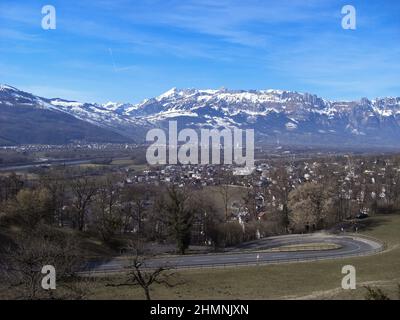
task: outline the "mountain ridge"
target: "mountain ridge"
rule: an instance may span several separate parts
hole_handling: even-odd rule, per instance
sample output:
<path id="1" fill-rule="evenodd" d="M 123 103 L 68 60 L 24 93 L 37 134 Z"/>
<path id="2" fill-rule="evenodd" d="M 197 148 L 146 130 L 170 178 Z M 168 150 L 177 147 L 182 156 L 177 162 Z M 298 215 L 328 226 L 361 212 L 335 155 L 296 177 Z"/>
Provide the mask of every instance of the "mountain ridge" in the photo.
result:
<path id="1" fill-rule="evenodd" d="M 319 143 L 338 144 L 369 144 L 400 145 L 400 97 L 387 97 L 371 99 L 362 98 L 358 101 L 336 101 L 322 98 L 314 94 L 272 89 L 265 90 L 193 89 L 183 89 L 173 88 L 158 96 L 148 99 L 136 104 L 111 102 L 103 104 L 72 101 L 60 98 L 42 98 L 7 85 L 0 85 L 0 106 L 13 106 L 22 105 L 54 112 L 61 112 L 100 128 L 137 141 L 144 141 L 145 132 L 152 127 L 166 128 L 169 120 L 177 121 L 180 128 L 187 127 L 198 129 L 205 128 L 226 128 L 237 127 L 245 129 L 254 128 L 258 140 L 269 143 L 278 139 L 285 143 L 312 144 Z"/>

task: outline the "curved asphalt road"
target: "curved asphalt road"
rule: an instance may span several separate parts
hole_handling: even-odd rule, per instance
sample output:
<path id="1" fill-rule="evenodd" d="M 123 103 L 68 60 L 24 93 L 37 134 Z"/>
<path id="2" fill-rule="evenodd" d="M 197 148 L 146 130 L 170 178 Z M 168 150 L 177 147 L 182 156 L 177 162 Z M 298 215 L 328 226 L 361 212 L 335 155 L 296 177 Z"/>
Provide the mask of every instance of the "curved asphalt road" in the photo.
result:
<path id="1" fill-rule="evenodd" d="M 176 268 L 196 268 L 249 265 L 277 263 L 344 258 L 354 256 L 360 256 L 373 254 L 383 250 L 383 245 L 372 240 L 359 237 L 349 236 L 338 236 L 322 234 L 315 234 L 311 235 L 294 235 L 273 237 L 247 243 L 237 247 L 228 249 L 223 253 L 215 253 L 155 258 L 146 261 L 146 267 L 153 268 L 166 265 Z M 121 257 L 105 261 L 92 261 L 88 263 L 86 270 L 90 272 L 115 272 L 124 270 L 129 264 L 130 260 L 125 257 Z M 263 250 L 289 245 L 293 245 L 310 244 L 311 243 L 325 243 L 338 244 L 340 248 L 331 250 L 311 251 L 281 252 L 263 252 Z"/>

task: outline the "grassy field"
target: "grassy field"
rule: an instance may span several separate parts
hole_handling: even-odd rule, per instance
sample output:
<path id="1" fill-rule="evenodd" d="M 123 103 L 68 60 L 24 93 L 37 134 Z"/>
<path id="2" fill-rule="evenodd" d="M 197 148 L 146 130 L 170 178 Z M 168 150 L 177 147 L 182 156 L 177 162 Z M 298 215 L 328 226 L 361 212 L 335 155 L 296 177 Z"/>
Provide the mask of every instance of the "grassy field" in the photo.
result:
<path id="1" fill-rule="evenodd" d="M 314 262 L 297 263 L 250 267 L 181 271 L 177 274 L 185 284 L 172 288 L 167 288 L 160 286 L 155 286 L 152 291 L 152 298 L 157 299 L 364 299 L 366 291 L 364 285 L 377 286 L 387 292 L 392 299 L 398 298 L 397 291 L 397 285 L 400 281 L 400 215 L 384 215 L 368 219 L 368 226 L 362 233 L 379 239 L 387 243 L 387 250 L 377 255 L 372 256 Z M 143 293 L 140 288 L 132 287 L 111 287 L 106 284 L 115 284 L 124 280 L 120 275 L 106 278 L 99 278 L 91 287 L 90 299 L 144 299 Z M 349 264 L 357 269 L 357 289 L 350 291 L 341 290 L 342 273 L 342 267 Z"/>

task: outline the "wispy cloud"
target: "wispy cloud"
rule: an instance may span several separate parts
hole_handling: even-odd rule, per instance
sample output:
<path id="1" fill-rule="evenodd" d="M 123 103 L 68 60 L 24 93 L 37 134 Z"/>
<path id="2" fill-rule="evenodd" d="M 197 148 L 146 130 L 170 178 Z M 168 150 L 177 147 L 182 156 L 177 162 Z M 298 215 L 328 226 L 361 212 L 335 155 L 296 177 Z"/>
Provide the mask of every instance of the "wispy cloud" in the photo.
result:
<path id="1" fill-rule="evenodd" d="M 34 34 L 26 32 L 23 32 L 19 30 L 15 29 L 4 28 L 0 28 L 0 37 L 1 41 L 10 40 L 17 41 L 21 41 L 28 42 L 26 41 L 32 42 L 41 41 L 42 39 L 38 34 Z"/>
<path id="2" fill-rule="evenodd" d="M 165 1 L 150 12 L 145 9 L 150 1 L 145 1 L 140 5 L 135 6 L 135 10 L 125 15 L 129 19 L 135 23 L 140 23 L 150 25 L 156 25 L 167 26 L 213 36 L 232 43 L 248 46 L 267 46 L 271 31 L 269 27 L 283 23 L 299 23 L 311 20 L 326 18 L 325 14 L 318 15 L 313 11 L 321 7 L 321 1 L 310 1 L 306 2 L 294 1 L 246 1 L 224 0 L 218 1 L 200 0 L 190 0 L 186 1 Z"/>
<path id="3" fill-rule="evenodd" d="M 3 22 L 12 23 L 19 23 L 20 25 L 31 26 L 35 26 L 40 27 L 40 17 L 41 19 L 40 12 L 40 6 L 32 5 L 32 3 L 20 2 L 7 2 L 3 1 L 0 4 L 0 18 Z"/>

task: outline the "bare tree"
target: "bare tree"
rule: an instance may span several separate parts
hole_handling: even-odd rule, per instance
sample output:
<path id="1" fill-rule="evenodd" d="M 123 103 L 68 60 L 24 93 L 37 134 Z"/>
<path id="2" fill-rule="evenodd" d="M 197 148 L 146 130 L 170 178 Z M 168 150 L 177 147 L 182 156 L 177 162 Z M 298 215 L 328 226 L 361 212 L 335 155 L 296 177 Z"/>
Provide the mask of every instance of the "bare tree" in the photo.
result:
<path id="1" fill-rule="evenodd" d="M 65 238 L 63 234 L 50 229 L 44 225 L 39 227 L 34 231 L 25 233 L 17 238 L 14 244 L 9 246 L 3 254 L 0 263 L 0 275 L 4 284 L 6 284 L 11 292 L 15 293 L 17 299 L 27 299 L 53 298 L 54 291 L 43 291 L 40 284 L 43 275 L 41 271 L 44 265 L 49 265 L 55 266 L 57 278 L 57 283 L 70 280 L 74 276 L 80 261 L 76 245 L 73 240 Z"/>
<path id="2" fill-rule="evenodd" d="M 178 279 L 176 274 L 171 271 L 173 268 L 166 263 L 160 263 L 153 260 L 151 255 L 146 255 L 135 245 L 132 249 L 134 253 L 131 258 L 131 263 L 127 268 L 126 281 L 119 284 L 108 284 L 108 286 L 138 286 L 142 288 L 147 300 L 151 300 L 151 290 L 155 284 L 163 285 L 170 288 L 174 287 L 183 283 L 182 281 Z"/>
<path id="3" fill-rule="evenodd" d="M 97 193 L 93 198 L 91 209 L 94 219 L 93 223 L 94 227 L 104 241 L 108 241 L 121 229 L 122 223 L 120 200 L 120 189 L 115 180 L 110 175 L 101 180 Z"/>
<path id="4" fill-rule="evenodd" d="M 42 222 L 51 223 L 53 219 L 51 208 L 51 199 L 48 190 L 41 188 L 36 189 L 23 189 L 12 199 L 7 202 L 4 210 L 7 217 L 15 222 L 22 227 L 29 230 L 34 230 L 37 225 Z"/>
<path id="5" fill-rule="evenodd" d="M 66 193 L 65 172 L 59 170 L 55 171 L 52 171 L 48 174 L 40 177 L 40 185 L 49 192 L 51 204 L 51 210 L 53 211 L 54 219 L 57 224 L 62 227 L 64 222 L 64 213 L 63 209 L 66 203 Z"/>
<path id="6" fill-rule="evenodd" d="M 83 231 L 85 227 L 85 223 L 87 212 L 89 205 L 93 199 L 97 191 L 97 188 L 94 182 L 87 177 L 72 180 L 70 185 L 73 196 L 72 202 L 73 212 L 75 216 L 75 222 L 77 227 L 79 231 Z"/>
<path id="7" fill-rule="evenodd" d="M 398 171 L 398 167 L 393 164 L 392 164 L 385 166 L 385 176 L 384 180 L 385 196 L 388 209 L 394 210 L 398 204 L 400 197 L 400 172 Z"/>
<path id="8" fill-rule="evenodd" d="M 194 212 L 194 218 L 196 222 L 197 239 L 202 245 L 207 244 L 212 244 L 215 249 L 220 246 L 221 242 L 221 234 L 219 226 L 225 221 L 225 217 L 223 212 L 219 210 L 216 204 L 214 199 L 209 192 L 196 192 L 194 197 L 192 197 L 191 202 Z"/>
<path id="9" fill-rule="evenodd" d="M 224 208 L 224 211 L 225 221 L 228 221 L 229 219 L 229 204 L 232 198 L 232 195 L 230 191 L 230 187 L 229 185 L 225 183 L 226 184 L 221 184 L 217 186 L 218 194 L 221 196 Z"/>
<path id="10" fill-rule="evenodd" d="M 189 192 L 183 189 L 179 190 L 174 186 L 167 189 L 168 194 L 168 198 L 165 204 L 165 211 L 167 215 L 167 221 L 169 228 L 169 232 L 172 237 L 176 241 L 178 249 L 181 254 L 185 254 L 186 250 L 189 246 L 191 238 L 192 225 L 194 212 L 193 208 L 190 204 Z"/>
<path id="11" fill-rule="evenodd" d="M 284 165 L 280 165 L 272 172 L 271 177 L 273 182 L 270 188 L 271 192 L 271 195 L 279 205 L 283 218 L 283 222 L 286 229 L 288 231 L 289 221 L 289 195 L 293 188 L 293 183 L 291 178 L 288 173 L 287 169 Z M 266 198 L 270 195 L 265 195 Z"/>
<path id="12" fill-rule="evenodd" d="M 10 199 L 14 198 L 23 187 L 24 184 L 20 177 L 15 174 L 16 173 L 12 173 L 7 176 L 0 176 L 0 202 L 9 200 Z"/>
<path id="13" fill-rule="evenodd" d="M 331 214 L 333 214 L 333 202 L 330 194 L 330 190 L 321 184 L 310 182 L 312 183 L 307 183 L 300 186 L 291 192 L 289 196 L 290 222 L 293 229 L 300 231 L 309 231 L 310 228 L 317 229 L 324 227 Z"/>
<path id="14" fill-rule="evenodd" d="M 130 186 L 124 189 L 122 196 L 124 202 L 123 211 L 125 218 L 125 231 L 128 227 L 130 223 L 136 231 L 139 237 L 143 232 L 143 221 L 147 212 L 147 204 L 152 194 L 151 188 L 146 185 L 133 185 L 135 186 Z"/>
<path id="15" fill-rule="evenodd" d="M 257 193 L 254 189 L 253 187 L 247 189 L 245 194 L 243 197 L 243 199 L 244 205 L 249 215 L 249 220 L 253 220 L 252 221 L 257 219 L 257 203 L 256 199 Z"/>
<path id="16" fill-rule="evenodd" d="M 168 217 L 165 213 L 166 201 L 167 195 L 165 195 L 165 189 L 160 189 L 153 201 L 152 205 L 147 212 L 147 222 L 146 227 L 147 225 L 146 235 L 147 237 L 157 241 L 163 241 L 167 239 L 169 231 Z"/>

